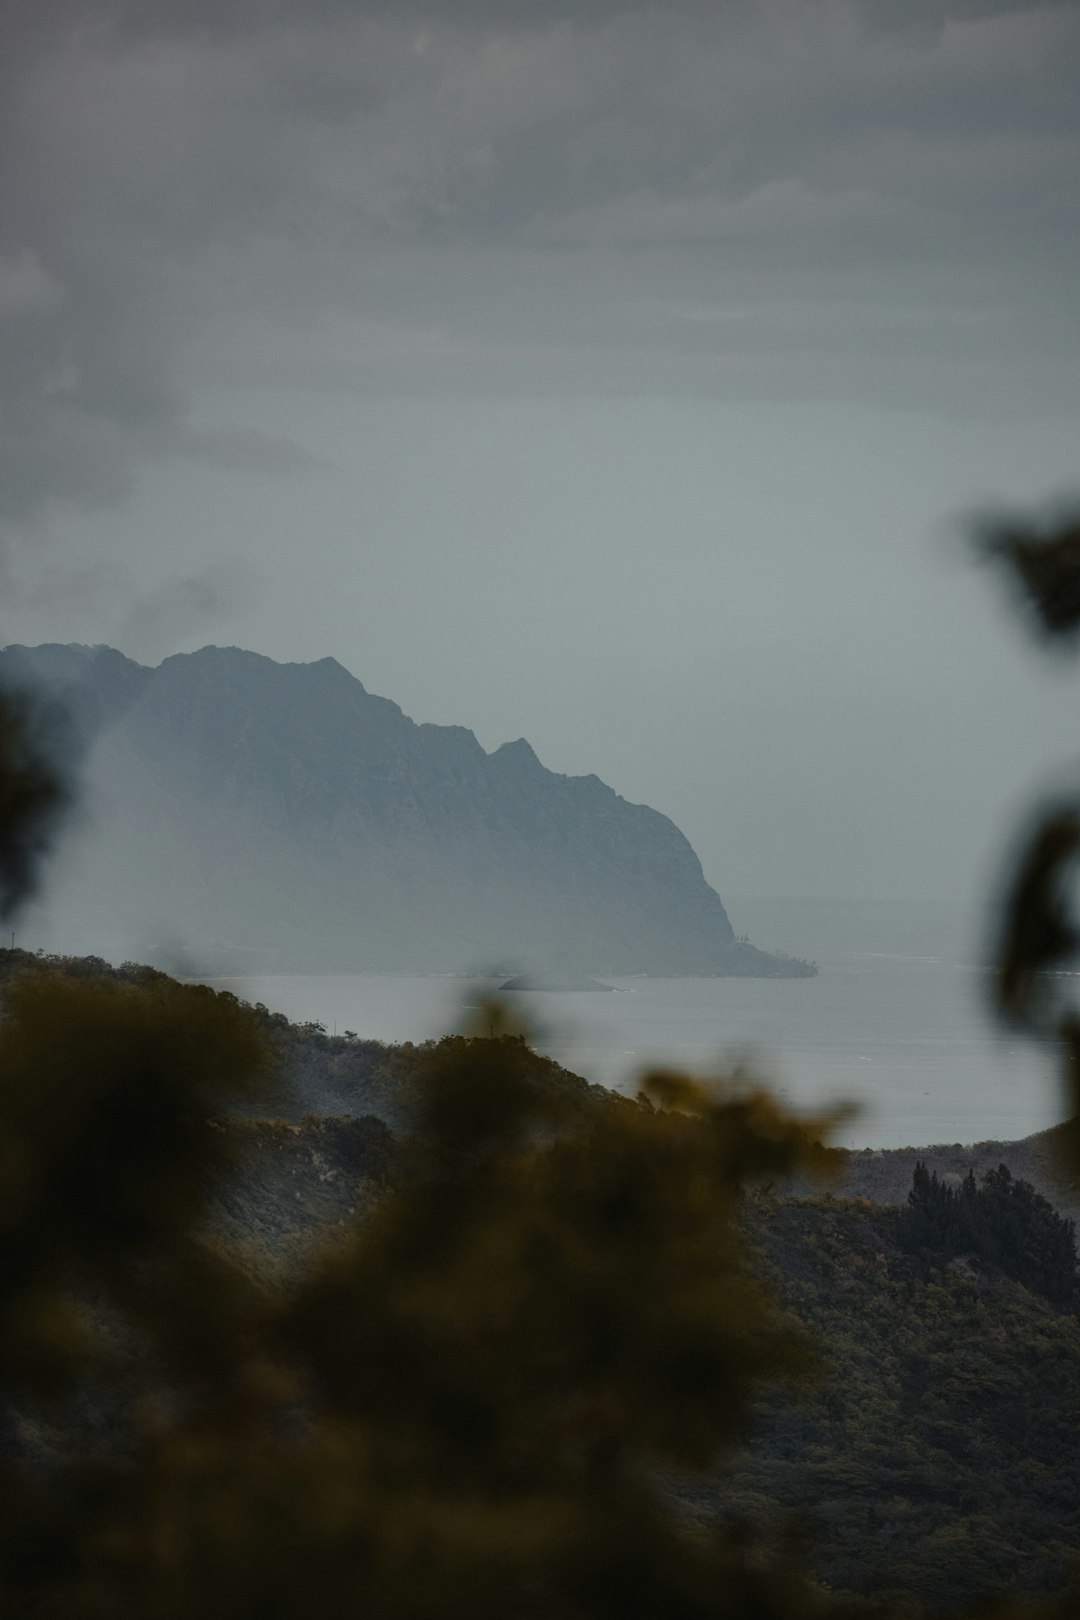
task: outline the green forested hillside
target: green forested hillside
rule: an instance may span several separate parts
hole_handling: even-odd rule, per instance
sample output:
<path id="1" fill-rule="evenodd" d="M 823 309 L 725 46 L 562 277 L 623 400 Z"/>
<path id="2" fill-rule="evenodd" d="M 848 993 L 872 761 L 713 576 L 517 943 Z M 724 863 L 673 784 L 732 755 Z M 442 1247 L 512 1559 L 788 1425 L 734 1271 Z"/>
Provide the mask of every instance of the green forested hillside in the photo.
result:
<path id="1" fill-rule="evenodd" d="M 1074 1437 L 1080 1405 L 1080 1319 L 1016 1278 L 964 1254 L 940 1263 L 905 1246 L 905 1207 L 832 1196 L 788 1198 L 774 1193 L 745 1199 L 745 1226 L 782 1303 L 805 1329 L 816 1350 L 818 1373 L 807 1387 L 762 1401 L 743 1451 L 716 1481 L 675 1486 L 688 1517 L 702 1527 L 744 1517 L 760 1535 L 781 1520 L 799 1531 L 809 1563 L 827 1588 L 873 1600 L 883 1614 L 901 1596 L 920 1614 L 957 1606 L 994 1587 L 1058 1591 L 1080 1547 L 1080 1464 Z M 292 1249 L 317 1220 L 332 1230 L 359 1215 L 394 1172 L 384 1127 L 371 1117 L 352 1121 L 308 1120 L 287 1125 L 233 1124 L 251 1133 L 258 1164 L 231 1214 L 233 1235 L 266 1255 Z M 329 1143 L 354 1143 L 339 1163 Z"/>
<path id="2" fill-rule="evenodd" d="M 739 1512 L 757 1521 L 779 1508 L 795 1514 L 805 1530 L 811 1563 L 830 1588 L 873 1596 L 882 1603 L 903 1593 L 927 1608 L 958 1604 L 993 1586 L 1057 1590 L 1080 1546 L 1080 1467 L 1074 1434 L 1080 1405 L 1080 1324 L 1074 1311 L 1060 1309 L 1014 1280 L 960 1258 L 939 1267 L 904 1251 L 899 1238 L 903 1209 L 822 1196 L 814 1200 L 766 1199 L 751 1203 L 746 1217 L 782 1300 L 811 1334 L 819 1350 L 819 1376 L 809 1389 L 764 1401 L 746 1452 L 718 1484 L 682 1493 L 698 1519 Z"/>
<path id="3" fill-rule="evenodd" d="M 1080 1470 L 1074 1436 L 1080 1404 L 1080 1328 L 1074 1299 L 1058 1287 L 1048 1299 L 1045 1268 L 1024 1273 L 1025 1233 L 1000 1259 L 924 1228 L 907 1205 L 832 1194 L 792 1197 L 781 1181 L 765 1192 L 750 1181 L 738 1204 L 744 1246 L 813 1355 L 814 1374 L 793 1388 L 774 1386 L 756 1399 L 737 1448 L 719 1473 L 665 1476 L 684 1524 L 699 1533 L 745 1525 L 758 1560 L 793 1537 L 822 1587 L 859 1613 L 918 1615 L 957 1610 L 989 1591 L 1060 1592 L 1080 1543 Z M 475 1043 L 458 1036 L 436 1046 L 388 1048 L 295 1025 L 262 1009 L 255 1019 L 277 1055 L 281 1117 L 260 1117 L 253 1101 L 213 1117 L 211 1134 L 222 1145 L 205 1180 L 212 1242 L 261 1290 L 294 1292 L 319 1246 L 347 1251 L 351 1235 L 417 1173 L 395 1124 L 414 1106 L 433 1060 L 462 1070 L 497 1053 L 497 1074 L 539 1118 L 556 1102 L 561 1119 L 626 1121 L 632 1130 L 641 1106 L 587 1085 L 511 1037 Z M 73 961 L 63 964 L 68 979 L 102 980 L 134 989 L 170 984 L 149 970 Z M 72 1432 L 109 1447 L 109 1406 L 98 1401 Z M 1061 1238 L 1061 1224 L 1033 1193 L 1015 1203 L 1035 1217 L 1038 1237 Z M 301 1096 L 338 1097 L 352 1113 L 300 1115 Z M 34 975 L 48 964 L 3 952 L 0 965 Z M 54 1424 L 37 1432 L 51 1457 L 63 1451 L 64 1432 Z M 443 1196 L 460 1197 L 451 1178 Z M 332 1315 L 321 1332 L 337 1333 Z"/>
<path id="4" fill-rule="evenodd" d="M 816 1345 L 817 1375 L 798 1392 L 779 1391 L 759 1404 L 743 1450 L 716 1480 L 672 1485 L 689 1519 L 702 1527 L 744 1518 L 759 1536 L 780 1523 L 800 1533 L 808 1562 L 827 1587 L 875 1601 L 883 1613 L 901 1596 L 929 1615 L 996 1587 L 1058 1591 L 1080 1547 L 1080 1465 L 1074 1436 L 1080 1405 L 1080 1319 L 1004 1274 L 961 1257 L 943 1265 L 905 1251 L 901 1237 L 903 1208 L 832 1196 L 787 1199 L 774 1193 L 745 1200 L 745 1225 L 781 1301 Z M 292 1124 L 232 1123 L 251 1137 L 253 1174 L 228 1209 L 230 1235 L 269 1261 L 298 1254 L 316 1222 L 332 1233 L 361 1213 L 394 1175 L 384 1127 L 376 1120 L 310 1120 Z M 341 1159 L 330 1144 L 351 1142 Z"/>

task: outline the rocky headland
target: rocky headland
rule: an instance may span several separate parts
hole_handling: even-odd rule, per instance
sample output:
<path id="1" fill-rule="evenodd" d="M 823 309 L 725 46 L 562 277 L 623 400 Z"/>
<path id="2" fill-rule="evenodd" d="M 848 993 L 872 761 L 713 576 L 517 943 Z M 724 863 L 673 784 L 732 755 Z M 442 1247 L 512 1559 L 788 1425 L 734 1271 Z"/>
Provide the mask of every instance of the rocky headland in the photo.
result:
<path id="1" fill-rule="evenodd" d="M 45 692 L 68 713 L 63 762 L 77 775 L 78 827 L 51 868 L 45 907 L 23 925 L 52 943 L 112 957 L 178 961 L 183 953 L 217 972 L 533 972 L 547 976 L 654 974 L 795 976 L 814 971 L 809 964 L 760 951 L 736 934 L 691 845 L 670 819 L 648 806 L 630 803 L 595 776 L 570 777 L 546 769 L 524 738 L 487 752 L 467 728 L 414 723 L 394 702 L 372 694 L 334 659 L 288 665 L 236 648 L 207 647 L 146 668 L 108 647 L 51 645 L 0 651 L 0 686 Z"/>

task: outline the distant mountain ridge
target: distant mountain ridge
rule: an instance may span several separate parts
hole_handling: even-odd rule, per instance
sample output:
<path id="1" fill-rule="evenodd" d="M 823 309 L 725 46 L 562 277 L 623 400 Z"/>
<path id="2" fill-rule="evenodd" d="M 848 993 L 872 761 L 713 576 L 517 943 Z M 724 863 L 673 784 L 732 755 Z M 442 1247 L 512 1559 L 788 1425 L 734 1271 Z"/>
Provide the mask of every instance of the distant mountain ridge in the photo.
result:
<path id="1" fill-rule="evenodd" d="M 668 818 L 648 807 L 629 803 L 594 776 L 568 777 L 546 770 L 524 738 L 487 753 L 469 729 L 412 722 L 394 702 L 371 694 L 334 659 L 287 665 L 242 649 L 207 647 L 148 668 L 107 647 L 48 645 L 0 650 L 0 686 L 43 689 L 60 700 L 71 716 L 71 750 L 81 758 L 85 828 L 56 863 L 47 899 L 54 945 L 147 954 L 173 943 L 239 968 L 267 971 L 511 971 L 523 967 L 558 973 L 785 974 L 807 969 L 736 940 L 729 919 L 688 841 Z"/>

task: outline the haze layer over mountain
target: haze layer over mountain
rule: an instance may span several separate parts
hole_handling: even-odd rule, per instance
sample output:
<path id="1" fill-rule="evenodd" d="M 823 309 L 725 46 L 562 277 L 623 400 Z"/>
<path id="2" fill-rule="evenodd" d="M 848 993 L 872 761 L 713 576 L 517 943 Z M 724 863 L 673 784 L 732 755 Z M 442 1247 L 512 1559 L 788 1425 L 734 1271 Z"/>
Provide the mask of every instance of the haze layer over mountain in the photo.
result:
<path id="1" fill-rule="evenodd" d="M 794 968 L 739 941 L 690 844 L 669 819 L 651 808 L 626 802 L 595 776 L 567 777 L 546 770 L 524 738 L 486 753 L 469 729 L 413 723 L 394 702 L 372 695 L 332 657 L 309 664 L 280 664 L 251 652 L 210 647 L 147 668 L 106 647 L 48 645 L 0 652 L 0 682 L 44 689 L 60 697 L 71 715 L 74 751 L 82 761 L 84 824 L 56 865 L 43 911 L 23 932 L 47 926 L 51 947 L 92 949 L 104 955 L 151 954 L 176 945 L 218 964 L 274 971 L 506 971 L 521 966 L 573 972 L 682 974 L 790 972 Z"/>

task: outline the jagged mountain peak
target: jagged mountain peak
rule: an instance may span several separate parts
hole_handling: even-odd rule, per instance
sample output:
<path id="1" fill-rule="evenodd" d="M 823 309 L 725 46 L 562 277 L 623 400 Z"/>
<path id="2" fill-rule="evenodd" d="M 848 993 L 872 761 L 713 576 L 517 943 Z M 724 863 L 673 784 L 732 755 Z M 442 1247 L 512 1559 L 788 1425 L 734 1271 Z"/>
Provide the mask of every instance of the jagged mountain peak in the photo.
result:
<path id="1" fill-rule="evenodd" d="M 50 949 L 92 948 L 105 957 L 152 953 L 156 939 L 181 940 L 204 957 L 284 970 L 462 971 L 478 967 L 606 974 L 776 972 L 782 965 L 735 940 L 727 915 L 688 841 L 665 815 L 625 801 L 595 776 L 569 777 L 546 769 L 524 737 L 487 753 L 466 727 L 417 724 L 389 699 L 375 696 L 334 658 L 287 665 L 245 649 L 208 646 L 147 668 L 107 648 L 10 648 L 0 653 L 0 683 L 20 684 L 35 676 L 77 710 L 89 753 L 85 795 L 94 838 L 52 887 Z"/>
<path id="2" fill-rule="evenodd" d="M 515 740 L 506 742 L 493 751 L 490 756 L 492 760 L 502 765 L 510 765 L 517 769 L 537 770 L 541 771 L 545 769 L 539 760 L 533 748 L 523 736 Z"/>

